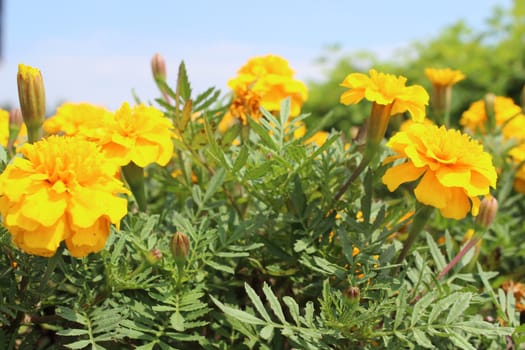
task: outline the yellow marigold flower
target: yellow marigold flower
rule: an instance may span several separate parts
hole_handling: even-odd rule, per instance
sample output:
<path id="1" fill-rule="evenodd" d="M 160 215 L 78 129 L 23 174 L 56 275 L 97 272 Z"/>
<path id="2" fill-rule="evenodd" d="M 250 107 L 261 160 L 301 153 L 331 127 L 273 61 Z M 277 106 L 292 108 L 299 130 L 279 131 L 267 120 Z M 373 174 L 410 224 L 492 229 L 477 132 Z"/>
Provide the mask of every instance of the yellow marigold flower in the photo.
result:
<path id="1" fill-rule="evenodd" d="M 77 137 L 66 137 L 53 136 L 32 144 L 25 144 L 19 149 L 25 158 L 16 157 L 0 176 L 0 212 L 3 219 L 2 223 L 12 235 L 14 243 L 26 253 L 48 257 L 53 255 L 63 240 L 71 254 L 77 258 L 102 249 L 110 232 L 110 224 L 119 225 L 120 220 L 127 213 L 127 201 L 117 195 L 128 192 L 122 183 L 114 177 L 116 165 L 105 158 L 96 144 Z"/>
<path id="2" fill-rule="evenodd" d="M 281 57 L 274 55 L 252 57 L 247 63 L 238 70 L 237 77 L 233 78 L 228 81 L 228 85 L 232 90 L 234 95 L 232 104 L 230 108 L 230 113 L 244 124 L 247 123 L 247 115 L 256 118 L 260 117 L 259 107 L 262 107 L 269 111 L 276 111 L 280 110 L 281 101 L 290 96 L 291 102 L 290 116 L 295 116 L 299 115 L 301 107 L 307 97 L 307 89 L 305 84 L 298 80 L 294 79 L 294 72 L 290 67 L 287 61 Z"/>
<path id="3" fill-rule="evenodd" d="M 462 219 L 471 209 L 473 216 L 478 214 L 480 200 L 478 196 L 488 195 L 490 187 L 496 187 L 497 174 L 492 162 L 492 156 L 484 151 L 482 145 L 459 131 L 433 125 L 414 124 L 405 131 L 396 133 L 386 144 L 397 154 L 385 160 L 386 162 L 398 159 L 407 160 L 388 169 L 382 179 L 390 191 L 396 190 L 402 183 L 414 181 L 421 178 L 414 191 L 417 200 L 424 204 L 438 208 L 443 216 L 449 218 Z"/>
<path id="4" fill-rule="evenodd" d="M 399 129 L 401 131 L 406 131 L 412 124 L 417 123 L 412 119 L 408 119 L 404 121 L 403 121 Z M 427 125 L 432 125 L 434 124 L 432 120 L 428 118 L 424 118 L 423 123 Z"/>
<path id="5" fill-rule="evenodd" d="M 9 138 L 9 112 L 0 108 L 0 143 L 3 147 L 7 147 L 8 142 Z M 17 142 L 15 142 L 15 146 L 23 143 L 26 138 L 27 140 L 27 130 L 26 126 L 23 122 L 22 124 L 17 138 Z"/>
<path id="6" fill-rule="evenodd" d="M 56 114 L 45 120 L 43 127 L 45 132 L 49 134 L 62 134 L 70 136 L 79 135 L 88 138 L 97 140 L 103 137 L 107 132 L 108 126 L 113 120 L 113 114 L 105 108 L 87 103 L 78 103 L 66 102 L 57 108 Z"/>
<path id="7" fill-rule="evenodd" d="M 518 192 L 525 193 L 525 165 L 521 165 L 517 170 L 515 174 L 514 183 L 514 189 Z M 525 143 L 522 143 L 516 147 L 512 148 L 509 152 L 509 154 L 515 164 L 519 164 L 525 161 Z"/>
<path id="8" fill-rule="evenodd" d="M 461 125 L 471 132 L 479 132 L 483 134 L 487 132 L 488 115 L 486 109 L 485 100 L 484 99 L 473 102 L 470 106 L 462 115 L 460 121 Z M 513 100 L 510 98 L 502 96 L 495 96 L 494 101 L 494 114 L 496 126 L 501 126 L 511 118 L 519 116 L 521 113 L 521 107 L 515 104 Z M 517 125 L 513 125 L 515 118 L 507 124 L 502 131 L 505 136 L 512 137 Z M 520 122 L 518 119 L 516 122 Z"/>
<path id="9" fill-rule="evenodd" d="M 165 117 L 161 111 L 153 107 L 144 105 L 139 105 L 131 108 L 128 103 L 124 103 L 115 113 L 114 123 L 110 127 L 108 137 L 100 140 L 104 154 L 111 159 L 116 160 L 119 165 L 125 165 L 132 162 L 138 166 L 143 168 L 152 163 L 156 163 L 162 166 L 166 165 L 171 159 L 173 152 L 173 126 L 171 120 Z"/>
<path id="10" fill-rule="evenodd" d="M 353 73 L 348 75 L 340 85 L 349 89 L 341 95 L 340 102 L 346 105 L 355 104 L 359 102 L 364 98 L 379 105 L 388 106 L 391 108 L 388 116 L 406 112 L 407 110 L 415 121 L 423 121 L 425 114 L 425 107 L 428 103 L 429 99 L 429 95 L 424 88 L 418 85 L 410 86 L 405 86 L 407 78 L 390 74 L 380 73 L 373 69 L 371 69 L 368 76 L 362 73 Z"/>
<path id="11" fill-rule="evenodd" d="M 432 84 L 434 86 L 453 86 L 458 82 L 465 79 L 465 75 L 461 71 L 448 68 L 439 69 L 433 68 L 425 68 L 425 74 Z"/>

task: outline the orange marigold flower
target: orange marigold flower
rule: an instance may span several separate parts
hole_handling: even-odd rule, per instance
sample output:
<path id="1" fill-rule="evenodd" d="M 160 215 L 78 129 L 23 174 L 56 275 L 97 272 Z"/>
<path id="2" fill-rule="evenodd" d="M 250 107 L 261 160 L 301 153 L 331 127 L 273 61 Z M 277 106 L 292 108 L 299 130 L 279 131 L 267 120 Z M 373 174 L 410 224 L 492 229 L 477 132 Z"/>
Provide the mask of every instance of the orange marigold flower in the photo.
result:
<path id="1" fill-rule="evenodd" d="M 112 123 L 114 118 L 112 113 L 102 106 L 98 106 L 88 103 L 78 103 L 66 102 L 57 108 L 56 114 L 45 120 L 43 127 L 45 132 L 49 134 L 61 134 L 70 136 L 79 135 L 86 138 L 98 140 L 105 134 L 108 128 L 108 124 Z"/>
<path id="2" fill-rule="evenodd" d="M 152 163 L 156 163 L 162 166 L 166 165 L 172 157 L 173 151 L 173 126 L 171 120 L 165 117 L 161 111 L 151 106 L 142 105 L 138 105 L 131 108 L 128 103 L 124 103 L 115 113 L 115 118 L 113 123 L 107 131 L 107 136 L 98 141 L 102 146 L 103 152 L 108 158 L 113 159 L 120 165 L 126 165 L 132 161 L 138 166 L 143 168 Z"/>
<path id="3" fill-rule="evenodd" d="M 0 176 L 0 212 L 3 219 L 2 223 L 12 235 L 14 243 L 26 253 L 48 257 L 53 255 L 63 240 L 71 254 L 77 258 L 102 249 L 110 232 L 110 224 L 119 225 L 120 220 L 127 213 L 127 200 L 117 195 L 128 192 L 122 183 L 114 177 L 116 166 L 113 162 L 107 161 L 96 144 L 77 137 L 66 137 L 52 136 L 32 144 L 25 144 L 19 149 L 25 158 L 15 157 Z"/>
<path id="4" fill-rule="evenodd" d="M 510 98 L 502 96 L 495 96 L 494 101 L 494 115 L 496 126 L 501 126 L 508 121 L 502 131 L 505 137 L 511 138 L 515 133 L 520 131 L 516 123 L 523 124 L 523 120 L 520 121 L 521 118 L 525 118 L 521 113 L 521 107 L 515 104 L 513 100 Z M 484 99 L 473 102 L 470 106 L 462 115 L 459 123 L 470 132 L 479 132 L 483 134 L 487 133 L 487 128 L 488 118 L 485 99 Z M 509 122 L 512 117 L 514 119 Z M 525 136 L 521 136 L 520 139 L 524 137 Z"/>
<path id="5" fill-rule="evenodd" d="M 439 69 L 435 68 L 425 68 L 425 74 L 432 84 L 434 86 L 450 86 L 454 85 L 458 82 L 465 79 L 465 75 L 461 71 L 448 68 Z"/>
<path id="6" fill-rule="evenodd" d="M 281 101 L 290 96 L 291 102 L 290 116 L 295 116 L 299 115 L 301 107 L 307 97 L 307 89 L 305 84 L 298 80 L 294 79 L 294 72 L 284 58 L 274 55 L 252 57 L 247 63 L 238 70 L 237 77 L 233 78 L 228 81 L 228 85 L 232 90 L 234 95 L 232 104 L 229 113 L 240 120 L 243 124 L 247 123 L 247 115 L 257 119 L 260 117 L 259 107 L 262 107 L 271 112 L 280 110 Z"/>
<path id="7" fill-rule="evenodd" d="M 355 104 L 359 102 L 364 98 L 379 105 L 390 106 L 391 109 L 389 115 L 394 115 L 408 111 L 415 121 L 423 121 L 425 114 L 425 107 L 428 103 L 429 99 L 429 95 L 424 88 L 418 85 L 410 86 L 405 85 L 407 80 L 405 77 L 377 72 L 376 70 L 371 69 L 368 76 L 362 73 L 353 73 L 348 75 L 340 85 L 350 89 L 341 95 L 340 102 L 346 105 Z"/>
<path id="8" fill-rule="evenodd" d="M 481 144 L 459 131 L 433 125 L 414 124 L 405 131 L 398 132 L 386 144 L 397 154 L 384 160 L 388 162 L 397 159 L 404 159 L 405 161 L 388 169 L 382 179 L 390 191 L 396 190 L 402 183 L 414 181 L 420 179 L 414 191 L 417 200 L 424 204 L 438 208 L 443 216 L 449 218 L 462 219 L 471 209 L 473 216 L 478 214 L 480 201 L 478 197 L 489 194 L 489 189 L 496 186 L 497 174 L 492 162 L 492 156 L 485 152 Z"/>

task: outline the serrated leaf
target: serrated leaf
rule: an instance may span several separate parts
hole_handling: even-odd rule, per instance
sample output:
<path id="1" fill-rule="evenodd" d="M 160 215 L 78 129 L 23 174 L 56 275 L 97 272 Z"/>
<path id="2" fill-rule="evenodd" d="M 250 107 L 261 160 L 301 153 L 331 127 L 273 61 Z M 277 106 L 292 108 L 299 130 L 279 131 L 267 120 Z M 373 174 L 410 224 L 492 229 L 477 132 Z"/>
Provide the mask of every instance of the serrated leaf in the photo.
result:
<path id="1" fill-rule="evenodd" d="M 434 261 L 436 264 L 437 270 L 442 271 L 447 264 L 445 258 L 441 252 L 441 251 L 430 234 L 427 232 L 425 232 L 426 239 L 429 249 Z"/>
<path id="2" fill-rule="evenodd" d="M 264 176 L 270 172 L 271 170 L 271 162 L 265 162 L 258 166 L 257 167 L 248 169 L 245 175 L 245 179 L 248 180 L 253 180 L 258 179 Z"/>
<path id="3" fill-rule="evenodd" d="M 510 327 L 501 327 L 485 321 L 477 320 L 469 320 L 471 321 L 459 322 L 454 324 L 453 326 L 462 330 L 470 334 L 476 334 L 486 336 L 503 336 L 510 335 L 514 332 L 514 328 Z"/>
<path id="4" fill-rule="evenodd" d="M 177 85 L 176 94 L 181 97 L 185 100 L 189 99 L 191 95 L 191 89 L 184 61 L 181 61 L 180 66 L 179 64 L 178 74 Z"/>
<path id="5" fill-rule="evenodd" d="M 395 301 L 396 307 L 396 313 L 394 323 L 394 330 L 396 330 L 402 322 L 403 322 L 406 310 L 408 305 L 406 300 L 407 296 L 406 297 L 407 293 L 406 285 L 404 284 L 399 291 L 399 294 Z"/>
<path id="6" fill-rule="evenodd" d="M 448 324 L 453 322 L 462 315 L 465 310 L 469 307 L 471 298 L 472 298 L 472 294 L 470 293 L 461 293 L 457 298 L 452 307 L 451 307 L 447 317 L 446 322 Z"/>
<path id="7" fill-rule="evenodd" d="M 64 346 L 70 349 L 82 349 L 86 347 L 91 344 L 90 340 L 81 340 L 68 344 L 67 344 Z"/>
<path id="8" fill-rule="evenodd" d="M 260 298 L 257 294 L 252 288 L 249 284 L 245 283 L 244 285 L 248 296 L 252 302 L 254 306 L 258 312 L 263 318 L 265 320 L 268 322 L 272 322 L 271 318 L 267 312 Z"/>
<path id="9" fill-rule="evenodd" d="M 411 323 L 411 327 L 413 327 L 420 320 L 422 315 L 423 315 L 424 310 L 433 302 L 435 297 L 436 297 L 436 292 L 432 291 L 423 296 L 414 306 L 412 310 Z"/>
<path id="10" fill-rule="evenodd" d="M 220 162 L 222 166 L 229 169 L 231 168 L 227 162 L 225 158 L 224 153 L 220 148 L 217 143 L 215 136 L 211 128 L 207 119 L 203 118 L 204 127 L 210 149 L 210 152 L 213 157 Z"/>
<path id="11" fill-rule="evenodd" d="M 292 297 L 288 296 L 283 296 L 283 301 L 287 306 L 289 310 L 291 316 L 295 322 L 297 326 L 300 326 L 300 315 L 299 306 L 295 300 Z"/>
<path id="12" fill-rule="evenodd" d="M 78 336 L 88 334 L 88 330 L 86 329 L 63 329 L 65 330 L 60 330 L 56 332 L 58 335 L 65 336 Z"/>
<path id="13" fill-rule="evenodd" d="M 266 324 L 266 322 L 244 311 L 232 308 L 223 304 L 216 299 L 212 296 L 210 296 L 211 300 L 226 314 L 242 322 L 250 324 L 258 325 L 262 325 Z"/>
<path id="14" fill-rule="evenodd" d="M 276 151 L 278 150 L 278 146 L 277 145 L 269 134 L 268 130 L 264 129 L 258 122 L 251 118 L 248 119 L 251 130 L 253 130 L 260 138 L 263 144 L 271 149 Z"/>
<path id="15" fill-rule="evenodd" d="M 203 199 L 203 203 L 207 203 L 214 194 L 218 191 L 219 187 L 223 184 L 225 177 L 226 173 L 224 168 L 219 168 L 210 180 L 205 194 Z"/>
<path id="16" fill-rule="evenodd" d="M 314 325 L 313 320 L 314 322 L 314 306 L 313 302 L 309 301 L 308 301 L 305 307 L 305 321 L 308 326 L 312 326 Z"/>
<path id="17" fill-rule="evenodd" d="M 434 306 L 429 315 L 428 322 L 428 324 L 432 324 L 441 313 L 449 308 L 455 301 L 458 296 L 459 293 L 453 293 L 442 299 L 436 302 L 435 306 Z"/>
<path id="18" fill-rule="evenodd" d="M 450 336 L 451 341 L 457 346 L 461 349 L 468 350 L 476 350 L 476 348 L 471 344 L 462 336 L 456 333 L 451 333 Z"/>
<path id="19" fill-rule="evenodd" d="M 283 313 L 282 307 L 281 306 L 277 298 L 271 289 L 266 282 L 264 282 L 263 289 L 263 291 L 273 312 L 282 323 L 283 324 L 288 324 Z"/>
<path id="20" fill-rule="evenodd" d="M 184 332 L 185 330 L 185 320 L 183 316 L 182 316 L 180 312 L 176 312 L 172 314 L 170 318 L 170 323 L 172 327 L 176 330 L 180 332 Z"/>
<path id="21" fill-rule="evenodd" d="M 233 165 L 232 172 L 236 172 L 238 171 L 245 165 L 249 155 L 248 148 L 244 145 L 240 150 L 239 154 L 237 156 Z"/>
<path id="22" fill-rule="evenodd" d="M 64 306 L 61 306 L 56 309 L 56 313 L 58 316 L 68 320 L 74 322 L 84 325 L 88 324 L 86 317 L 74 311 L 74 310 Z"/>
<path id="23" fill-rule="evenodd" d="M 261 338 L 265 339 L 266 340 L 270 340 L 273 336 L 274 327 L 271 325 L 267 325 L 261 329 L 260 334 Z"/>
<path id="24" fill-rule="evenodd" d="M 420 330 L 414 327 L 413 331 L 414 339 L 418 345 L 422 346 L 422 347 L 430 349 L 434 349 L 435 347 L 425 333 Z"/>
<path id="25" fill-rule="evenodd" d="M 191 99 L 189 99 L 185 101 L 183 108 L 181 117 L 179 120 L 179 124 L 177 125 L 180 132 L 182 133 L 186 130 L 187 125 L 191 119 L 192 113 L 192 109 L 193 103 Z"/>
<path id="26" fill-rule="evenodd" d="M 235 272 L 233 268 L 229 266 L 217 263 L 217 262 L 210 260 L 205 262 L 207 263 L 206 264 L 215 269 L 221 271 L 231 274 L 234 274 Z"/>

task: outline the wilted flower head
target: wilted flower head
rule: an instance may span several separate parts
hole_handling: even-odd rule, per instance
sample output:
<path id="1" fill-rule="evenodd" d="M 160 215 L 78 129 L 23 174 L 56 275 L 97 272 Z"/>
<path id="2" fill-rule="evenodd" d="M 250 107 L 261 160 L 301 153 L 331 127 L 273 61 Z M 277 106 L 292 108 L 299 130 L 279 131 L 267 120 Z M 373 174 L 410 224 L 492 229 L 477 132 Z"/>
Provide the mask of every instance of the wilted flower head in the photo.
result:
<path id="1" fill-rule="evenodd" d="M 115 113 L 113 124 L 109 125 L 107 136 L 97 141 L 102 145 L 103 153 L 108 157 L 115 160 L 120 165 L 125 165 L 131 162 L 142 168 L 152 163 L 156 163 L 162 166 L 167 164 L 171 158 L 173 153 L 173 143 L 172 139 L 173 133 L 173 126 L 171 120 L 165 117 L 161 111 L 152 106 L 140 105 L 132 107 L 126 102 Z"/>
<path id="2" fill-rule="evenodd" d="M 459 131 L 433 125 L 413 124 L 405 131 L 398 132 L 386 144 L 397 154 L 384 161 L 403 160 L 405 161 L 395 165 L 387 170 L 382 179 L 390 191 L 396 190 L 402 183 L 420 180 L 414 191 L 417 200 L 424 204 L 438 208 L 443 216 L 449 218 L 461 219 L 471 210 L 473 215 L 477 215 L 480 203 L 479 196 L 488 195 L 490 187 L 496 187 L 497 174 L 492 162 L 492 157 L 484 151 L 482 145 Z"/>
<path id="3" fill-rule="evenodd" d="M 127 200 L 118 196 L 127 191 L 121 182 L 114 177 L 116 166 L 113 162 L 108 162 L 100 152 L 100 148 L 96 144 L 77 137 L 64 137 L 52 136 L 32 144 L 25 144 L 19 149 L 25 158 L 14 158 L 13 163 L 9 164 L 0 176 L 0 212 L 3 219 L 2 223 L 12 235 L 14 243 L 21 249 L 28 253 L 43 256 L 52 256 L 63 240 L 71 254 L 77 258 L 102 249 L 110 232 L 110 224 L 119 225 L 120 220 L 127 213 Z"/>
<path id="4" fill-rule="evenodd" d="M 294 78 L 294 72 L 290 67 L 286 60 L 276 55 L 267 55 L 250 58 L 247 63 L 238 70 L 236 77 L 229 80 L 228 85 L 233 91 L 233 101 L 229 113 L 246 125 L 248 115 L 254 118 L 260 117 L 259 107 L 262 107 L 269 111 L 280 111 L 281 101 L 290 96 L 291 102 L 290 116 L 297 116 L 300 112 L 301 107 L 307 97 L 307 89 L 304 83 Z"/>
<path id="5" fill-rule="evenodd" d="M 428 104 L 429 96 L 423 87 L 418 85 L 410 86 L 406 86 L 407 78 L 378 72 L 374 69 L 371 69 L 368 76 L 362 73 L 353 73 L 348 75 L 340 85 L 349 89 L 341 95 L 340 102 L 346 105 L 355 104 L 361 101 L 363 98 L 382 106 L 390 106 L 389 116 L 401 113 L 408 111 L 415 121 L 423 121 L 425 114 L 425 106 Z"/>

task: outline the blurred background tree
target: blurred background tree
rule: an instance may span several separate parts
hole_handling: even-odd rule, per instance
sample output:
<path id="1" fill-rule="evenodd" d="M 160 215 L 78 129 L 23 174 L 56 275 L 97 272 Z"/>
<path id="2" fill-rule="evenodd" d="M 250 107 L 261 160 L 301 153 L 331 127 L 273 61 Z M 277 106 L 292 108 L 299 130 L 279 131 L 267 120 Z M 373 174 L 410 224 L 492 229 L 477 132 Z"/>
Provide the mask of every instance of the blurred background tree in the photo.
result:
<path id="1" fill-rule="evenodd" d="M 325 129 L 335 128 L 348 131 L 351 126 L 358 125 L 368 116 L 369 107 L 364 104 L 357 105 L 350 108 L 339 103 L 339 98 L 344 89 L 339 85 L 348 74 L 355 72 L 367 72 L 371 67 L 386 73 L 402 75 L 408 78 L 408 83 L 422 85 L 430 92 L 430 83 L 424 74 L 424 68 L 449 68 L 461 70 L 468 78 L 455 86 L 451 113 L 452 125 L 457 125 L 463 111 L 467 109 L 471 103 L 484 97 L 487 92 L 510 97 L 518 104 L 522 103 L 522 89 L 525 83 L 525 0 L 515 0 L 510 8 L 496 7 L 487 19 L 484 28 L 478 31 L 474 30 L 461 20 L 450 26 L 445 28 L 435 37 L 417 41 L 404 48 L 396 50 L 388 59 L 382 59 L 373 53 L 365 51 L 349 54 L 342 53 L 340 48 L 336 45 L 326 48 L 324 55 L 319 58 L 319 64 L 325 67 L 325 81 L 309 82 L 309 98 L 303 108 L 304 112 L 314 114 L 309 123 L 314 123 L 327 116 L 328 111 L 332 113 Z"/>

